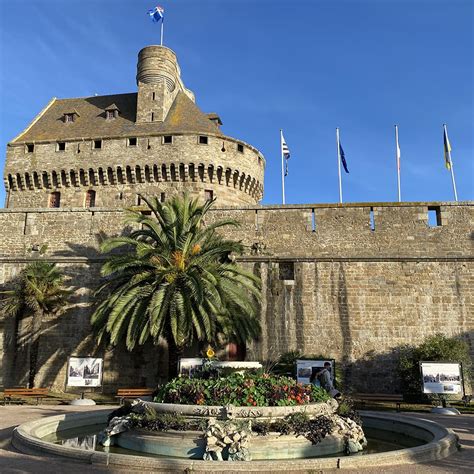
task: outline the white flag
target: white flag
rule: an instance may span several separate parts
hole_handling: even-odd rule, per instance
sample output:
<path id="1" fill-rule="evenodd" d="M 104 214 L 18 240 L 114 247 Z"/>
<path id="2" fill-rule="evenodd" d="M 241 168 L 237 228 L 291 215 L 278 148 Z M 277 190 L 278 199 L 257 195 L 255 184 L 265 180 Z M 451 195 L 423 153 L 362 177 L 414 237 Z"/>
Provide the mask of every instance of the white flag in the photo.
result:
<path id="1" fill-rule="evenodd" d="M 290 152 L 283 135 L 283 132 L 281 135 L 281 139 L 282 155 L 285 159 L 285 176 L 289 175 L 288 174 L 288 161 L 290 157 Z"/>

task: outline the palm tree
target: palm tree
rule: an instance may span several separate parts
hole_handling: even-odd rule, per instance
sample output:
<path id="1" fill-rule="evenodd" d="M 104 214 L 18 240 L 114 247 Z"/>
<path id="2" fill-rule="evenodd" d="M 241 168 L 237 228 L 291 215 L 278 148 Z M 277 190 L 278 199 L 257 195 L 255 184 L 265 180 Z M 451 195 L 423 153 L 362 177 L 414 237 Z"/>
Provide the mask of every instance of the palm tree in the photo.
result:
<path id="1" fill-rule="evenodd" d="M 235 220 L 227 220 L 205 225 L 204 219 L 214 201 L 209 201 L 202 205 L 186 196 L 174 198 L 163 205 L 157 198 L 147 199 L 140 196 L 151 212 L 146 215 L 139 211 L 129 211 L 127 222 L 133 224 L 135 229 L 128 237 L 122 236 L 108 239 L 101 246 L 101 252 L 108 252 L 123 248 L 121 253 L 113 252 L 102 268 L 102 275 L 108 279 L 97 291 L 100 302 L 90 320 L 98 332 L 98 343 L 105 337 L 114 345 L 124 338 L 128 350 L 133 350 L 136 345 L 150 340 L 157 344 L 161 337 L 167 341 L 169 358 L 169 377 L 176 376 L 178 360 L 185 347 L 195 340 L 214 343 L 221 337 L 241 343 L 257 338 L 260 332 L 259 313 L 260 279 L 237 265 L 229 257 L 231 253 L 241 255 L 244 247 L 241 243 L 225 239 L 216 230 L 223 227 L 239 225 Z"/>
<path id="2" fill-rule="evenodd" d="M 64 307 L 67 301 L 67 297 L 71 292 L 64 287 L 64 277 L 55 264 L 42 261 L 38 261 L 30 264 L 22 270 L 19 276 L 14 282 L 12 290 L 2 291 L 1 309 L 5 316 L 15 317 L 15 338 L 17 338 L 20 321 L 25 318 L 31 316 L 31 321 L 26 340 L 29 361 L 28 388 L 34 387 L 38 366 L 39 345 L 44 318 L 56 313 Z M 25 341 L 15 341 L 21 345 L 25 345 Z"/>

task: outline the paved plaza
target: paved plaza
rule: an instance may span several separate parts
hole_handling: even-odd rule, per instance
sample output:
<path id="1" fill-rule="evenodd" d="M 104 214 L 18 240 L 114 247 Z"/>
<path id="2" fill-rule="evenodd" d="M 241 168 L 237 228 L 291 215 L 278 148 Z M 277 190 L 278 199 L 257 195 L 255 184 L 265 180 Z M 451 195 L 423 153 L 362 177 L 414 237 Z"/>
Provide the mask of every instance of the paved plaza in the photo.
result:
<path id="1" fill-rule="evenodd" d="M 58 415 L 64 413 L 80 412 L 108 408 L 113 409 L 117 406 L 106 406 L 84 407 L 42 405 L 38 406 L 0 406 L 0 473 L 5 474 L 38 473 L 58 474 L 101 473 L 124 473 L 130 471 L 122 469 L 92 466 L 60 458 L 41 457 L 20 453 L 12 447 L 10 440 L 13 429 L 19 424 L 44 417 Z M 474 415 L 450 416 L 443 416 L 427 414 L 420 414 L 416 416 L 439 422 L 445 426 L 454 429 L 459 436 L 462 447 L 461 451 L 444 460 L 430 463 L 389 468 L 373 468 L 361 470 L 341 470 L 337 472 L 394 473 L 470 473 L 474 471 Z M 404 416 L 414 417 L 413 412 Z M 330 469 L 323 472 L 332 472 Z"/>

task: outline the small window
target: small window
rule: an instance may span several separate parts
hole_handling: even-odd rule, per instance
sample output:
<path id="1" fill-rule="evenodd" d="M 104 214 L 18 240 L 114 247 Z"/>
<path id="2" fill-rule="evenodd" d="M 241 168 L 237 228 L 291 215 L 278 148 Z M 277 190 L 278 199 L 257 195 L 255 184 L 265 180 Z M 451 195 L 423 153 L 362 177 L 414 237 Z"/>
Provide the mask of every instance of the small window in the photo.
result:
<path id="1" fill-rule="evenodd" d="M 172 144 L 173 140 L 173 139 L 172 135 L 166 135 L 164 136 L 163 137 L 163 144 Z"/>
<path id="2" fill-rule="evenodd" d="M 375 216 L 373 207 L 371 207 L 370 210 L 370 227 L 371 231 L 375 231 Z"/>
<path id="3" fill-rule="evenodd" d="M 244 146 L 241 144 L 237 144 L 237 151 L 241 153 L 245 152 L 244 151 Z"/>
<path id="4" fill-rule="evenodd" d="M 137 203 L 137 206 L 140 206 L 141 204 L 141 198 L 138 194 L 137 198 L 137 202 L 136 200 Z"/>
<path id="5" fill-rule="evenodd" d="M 279 265 L 279 279 L 282 280 L 294 280 L 294 263 L 292 262 L 280 262 Z"/>
<path id="6" fill-rule="evenodd" d="M 75 116 L 75 114 L 73 113 L 67 113 L 65 114 L 64 115 L 64 119 L 66 123 L 70 123 L 74 122 Z"/>
<path id="7" fill-rule="evenodd" d="M 161 192 L 160 197 L 160 202 L 163 203 L 165 202 L 166 196 L 164 192 Z"/>
<path id="8" fill-rule="evenodd" d="M 52 208 L 59 208 L 60 206 L 60 192 L 54 192 L 50 194 L 49 207 Z"/>
<path id="9" fill-rule="evenodd" d="M 206 136 L 199 136 L 199 144 L 207 145 L 208 143 L 208 137 Z"/>
<path id="10" fill-rule="evenodd" d="M 132 138 L 128 138 L 128 146 L 134 147 L 132 146 L 137 146 L 137 138 L 135 137 L 130 137 Z"/>
<path id="11" fill-rule="evenodd" d="M 154 92 L 152 92 L 152 100 L 155 101 L 156 97 L 156 93 Z"/>
<path id="12" fill-rule="evenodd" d="M 151 112 L 151 122 L 155 121 L 154 120 L 154 112 Z"/>
<path id="13" fill-rule="evenodd" d="M 85 203 L 85 207 L 95 207 L 96 196 L 96 192 L 93 190 L 88 190 L 86 193 Z"/>
<path id="14" fill-rule="evenodd" d="M 206 201 L 210 201 L 213 200 L 213 190 L 205 190 L 205 199 Z"/>
<path id="15" fill-rule="evenodd" d="M 27 153 L 33 153 L 34 151 L 35 145 L 33 144 L 28 144 L 27 143 L 26 148 Z"/>
<path id="16" fill-rule="evenodd" d="M 441 218 L 441 214 L 440 207 L 438 206 L 434 206 L 432 207 L 428 207 L 428 226 L 431 227 L 438 227 L 442 225 Z"/>
<path id="17" fill-rule="evenodd" d="M 56 150 L 59 151 L 65 151 L 66 147 L 66 143 L 64 142 L 57 142 L 57 146 Z"/>
<path id="18" fill-rule="evenodd" d="M 96 149 L 102 149 L 102 140 L 94 140 L 93 143 L 93 148 Z"/>

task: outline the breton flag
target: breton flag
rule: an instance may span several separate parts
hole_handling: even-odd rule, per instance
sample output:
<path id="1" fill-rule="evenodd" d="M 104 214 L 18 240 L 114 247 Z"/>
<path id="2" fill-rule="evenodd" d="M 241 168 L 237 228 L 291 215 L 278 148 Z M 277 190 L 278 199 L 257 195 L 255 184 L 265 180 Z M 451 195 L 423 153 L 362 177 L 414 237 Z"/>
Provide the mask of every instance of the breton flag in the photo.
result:
<path id="1" fill-rule="evenodd" d="M 288 174 L 288 161 L 290 157 L 290 152 L 285 140 L 283 136 L 283 134 L 281 134 L 281 139 L 282 155 L 285 160 L 285 176 L 289 175 Z"/>
<path id="2" fill-rule="evenodd" d="M 150 10 L 148 10 L 148 14 L 154 23 L 155 22 L 164 21 L 164 8 L 158 5 L 154 8 Z"/>
<path id="3" fill-rule="evenodd" d="M 452 164 L 451 157 L 451 146 L 449 140 L 446 126 L 444 126 L 444 151 L 445 165 L 448 170 L 451 170 L 451 162 Z"/>
<path id="4" fill-rule="evenodd" d="M 339 150 L 341 161 L 341 162 L 346 173 L 349 173 L 345 157 L 345 153 L 344 152 L 341 144 L 339 140 Z"/>

